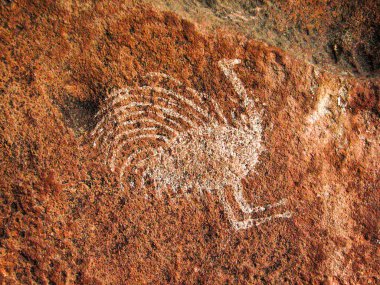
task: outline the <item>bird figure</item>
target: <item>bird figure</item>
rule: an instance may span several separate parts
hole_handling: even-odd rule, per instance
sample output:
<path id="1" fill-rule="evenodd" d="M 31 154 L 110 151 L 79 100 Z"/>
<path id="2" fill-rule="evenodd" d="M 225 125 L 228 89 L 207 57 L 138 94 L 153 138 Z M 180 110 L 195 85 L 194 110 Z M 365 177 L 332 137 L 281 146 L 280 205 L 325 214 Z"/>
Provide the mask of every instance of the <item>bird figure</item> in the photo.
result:
<path id="1" fill-rule="evenodd" d="M 255 214 L 286 204 L 286 199 L 263 206 L 255 206 L 249 203 L 244 196 L 242 180 L 252 171 L 254 171 L 263 150 L 261 116 L 255 109 L 254 101 L 250 99 L 242 82 L 232 68 L 241 62 L 239 59 L 223 59 L 218 62 L 218 66 L 232 85 L 244 110 L 237 115 L 233 112 L 234 125 L 230 123 L 217 103 L 212 97 L 186 86 L 171 76 L 157 71 L 146 74 L 145 79 L 154 83 L 138 87 L 126 87 L 112 92 L 96 116 L 100 118 L 92 133 L 94 147 L 101 147 L 106 155 L 106 162 L 112 171 L 118 174 L 121 188 L 128 180 L 129 174 L 134 173 L 141 178 L 140 184 L 144 186 L 153 185 L 157 197 L 161 197 L 164 192 L 170 191 L 173 196 L 186 198 L 196 195 L 202 196 L 206 192 L 217 195 L 232 226 L 236 230 L 246 229 L 269 221 L 275 218 L 291 218 L 290 211 L 260 218 L 254 217 Z M 236 216 L 233 208 L 226 195 L 226 188 L 232 189 L 234 198 L 244 217 L 241 221 Z M 135 185 L 133 179 L 130 184 Z"/>

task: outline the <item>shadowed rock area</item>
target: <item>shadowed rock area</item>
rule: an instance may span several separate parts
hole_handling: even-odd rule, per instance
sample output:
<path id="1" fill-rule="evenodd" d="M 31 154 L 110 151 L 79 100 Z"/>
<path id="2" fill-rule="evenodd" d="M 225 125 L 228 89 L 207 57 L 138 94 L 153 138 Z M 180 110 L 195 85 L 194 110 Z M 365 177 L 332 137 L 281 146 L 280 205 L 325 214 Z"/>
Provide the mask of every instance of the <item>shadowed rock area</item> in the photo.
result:
<path id="1" fill-rule="evenodd" d="M 329 70 L 343 74 L 352 74 L 370 76 L 375 76 L 379 74 L 380 62 L 380 30 L 379 1 L 304 1 L 238 0 L 234 1 L 224 0 L 146 0 L 142 2 L 151 3 L 164 10 L 171 10 L 190 20 L 197 22 L 202 29 L 214 31 L 221 28 L 240 32 L 251 38 L 279 47 L 296 57 L 312 64 L 322 65 Z"/>
<path id="2" fill-rule="evenodd" d="M 367 1 L 363 6 L 351 1 L 311 2 L 290 1 L 288 6 L 266 1 L 165 1 L 156 4 L 115 1 L 0 1 L 0 190 L 1 212 L 0 235 L 0 280 L 2 284 L 377 284 L 379 280 L 380 156 L 380 120 L 378 42 L 379 15 L 376 1 Z M 271 33 L 280 27 L 290 34 L 283 39 Z M 306 26 L 305 44 L 297 38 Z M 360 37 L 362 42 L 353 44 Z"/>

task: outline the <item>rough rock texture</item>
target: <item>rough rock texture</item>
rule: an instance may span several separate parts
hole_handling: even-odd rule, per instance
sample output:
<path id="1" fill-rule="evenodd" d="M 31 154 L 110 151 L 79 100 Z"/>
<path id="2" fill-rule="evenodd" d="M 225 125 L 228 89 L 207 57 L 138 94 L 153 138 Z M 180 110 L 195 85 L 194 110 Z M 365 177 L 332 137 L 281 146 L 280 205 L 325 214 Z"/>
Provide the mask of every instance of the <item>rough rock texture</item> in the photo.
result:
<path id="1" fill-rule="evenodd" d="M 148 6 L 118 1 L 107 2 L 29 1 L 1 1 L 0 16 L 0 185 L 1 189 L 0 278 L 2 284 L 166 284 L 378 284 L 380 280 L 379 245 L 380 198 L 379 189 L 380 118 L 379 79 L 372 72 L 372 78 L 337 74 L 294 58 L 278 48 L 253 40 L 235 32 L 200 33 L 193 24 L 170 12 L 159 12 Z M 111 92 L 127 86 L 136 87 L 145 85 L 144 75 L 149 72 L 163 72 L 181 81 L 184 85 L 209 95 L 220 107 L 230 126 L 235 125 L 233 112 L 244 113 L 244 106 L 218 65 L 219 59 L 241 59 L 234 68 L 261 118 L 264 148 L 256 168 L 241 181 L 246 199 L 256 205 L 266 205 L 287 197 L 287 203 L 281 209 L 257 214 L 258 218 L 286 210 L 293 212 L 291 218 L 274 220 L 243 230 L 233 230 L 220 199 L 211 193 L 175 200 L 168 196 L 147 198 L 145 194 L 154 192 L 153 185 L 121 186 L 119 178 L 106 162 L 104 149 L 94 147 L 91 133 L 101 118 L 95 115 L 104 105 Z M 345 25 L 362 29 L 377 19 L 363 9 L 354 14 L 368 17 L 357 26 L 350 22 Z M 378 70 L 378 55 L 373 55 L 370 71 Z M 231 189 L 226 188 L 226 194 L 231 202 Z M 299 14 L 306 20 L 308 15 L 305 10 Z M 363 40 L 364 49 L 372 44 Z"/>
<path id="2" fill-rule="evenodd" d="M 226 28 L 236 30 L 248 36 L 282 48 L 297 57 L 314 64 L 321 64 L 325 67 L 336 72 L 366 75 L 378 75 L 380 66 L 380 17 L 379 13 L 380 7 L 380 1 L 330 1 L 320 0 L 316 1 L 294 0 L 288 1 L 250 0 L 144 0 L 144 2 L 151 3 L 163 9 L 169 9 L 178 13 L 182 16 L 197 22 L 203 28 L 207 30 L 218 28 Z"/>

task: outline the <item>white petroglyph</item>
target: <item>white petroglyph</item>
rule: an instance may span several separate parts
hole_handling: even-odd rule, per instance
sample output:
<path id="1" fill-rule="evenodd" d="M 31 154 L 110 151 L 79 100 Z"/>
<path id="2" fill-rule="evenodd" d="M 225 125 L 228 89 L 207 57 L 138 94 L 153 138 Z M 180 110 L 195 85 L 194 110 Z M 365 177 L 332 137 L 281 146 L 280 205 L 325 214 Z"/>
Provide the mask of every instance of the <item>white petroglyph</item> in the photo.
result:
<path id="1" fill-rule="evenodd" d="M 210 96 L 185 86 L 181 82 L 169 75 L 158 72 L 148 73 L 144 78 L 174 84 L 176 91 L 157 86 L 128 87 L 113 92 L 97 115 L 100 119 L 91 134 L 94 138 L 94 146 L 98 145 L 106 150 L 107 162 L 113 172 L 118 172 L 122 188 L 126 181 L 127 173 L 140 176 L 142 186 L 153 183 L 156 195 L 159 198 L 165 193 L 179 197 L 202 196 L 205 191 L 217 195 L 234 230 L 246 229 L 276 219 L 291 218 L 291 212 L 287 211 L 283 213 L 260 218 L 251 217 L 257 213 L 285 205 L 286 199 L 263 206 L 253 206 L 245 198 L 242 181 L 256 166 L 263 149 L 261 117 L 254 109 L 253 100 L 249 99 L 245 87 L 233 69 L 241 61 L 237 59 L 229 60 L 223 59 L 217 63 L 239 96 L 239 101 L 231 99 L 236 103 L 243 103 L 245 108 L 243 113 L 232 112 L 236 124 L 230 125 L 221 108 Z M 232 189 L 234 199 L 244 218 L 239 221 L 233 207 L 226 194 L 227 189 Z"/>

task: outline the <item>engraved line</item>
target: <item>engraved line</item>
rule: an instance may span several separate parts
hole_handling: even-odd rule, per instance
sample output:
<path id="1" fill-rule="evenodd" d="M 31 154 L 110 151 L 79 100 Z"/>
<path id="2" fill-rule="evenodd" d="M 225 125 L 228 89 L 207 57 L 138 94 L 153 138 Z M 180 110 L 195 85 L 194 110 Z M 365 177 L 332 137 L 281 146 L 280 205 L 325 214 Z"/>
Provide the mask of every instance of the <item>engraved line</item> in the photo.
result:
<path id="1" fill-rule="evenodd" d="M 226 117 L 224 116 L 218 104 L 217 104 L 215 100 L 213 100 L 210 96 L 210 101 L 211 101 L 214 107 L 217 114 L 222 120 L 224 124 L 228 124 Z"/>
<path id="2" fill-rule="evenodd" d="M 163 124 L 153 119 L 146 118 L 142 118 L 138 120 L 132 120 L 124 122 L 121 124 L 122 126 L 131 125 L 142 122 L 143 123 L 151 123 L 161 127 L 162 128 L 166 129 L 171 132 L 175 134 L 176 135 L 178 135 L 178 131 L 174 129 L 169 126 Z"/>
<path id="3" fill-rule="evenodd" d="M 237 222 L 235 216 L 231 207 L 227 200 L 226 196 L 225 195 L 225 190 L 223 189 L 217 189 L 217 194 L 219 198 L 219 200 L 223 206 L 224 208 L 224 210 L 229 220 L 235 229 L 237 229 L 236 225 L 235 225 Z"/>
<path id="4" fill-rule="evenodd" d="M 166 108 L 161 106 L 155 105 L 151 103 L 142 103 L 132 102 L 132 103 L 125 106 L 121 106 L 117 108 L 113 109 L 114 117 L 120 117 L 117 115 L 126 115 L 122 112 L 131 108 L 138 106 L 143 107 L 143 106 L 147 107 L 151 107 L 157 110 L 160 110 L 166 114 L 173 117 L 178 118 L 182 120 L 188 124 L 189 126 L 194 127 L 195 123 L 188 117 L 177 112 L 171 109 Z M 108 119 L 108 115 L 102 118 L 102 119 L 95 128 L 94 133 L 99 127 L 99 126 L 105 122 L 106 118 Z M 99 135 L 101 135 L 104 130 L 99 129 L 100 133 Z M 203 120 L 199 119 L 201 122 L 205 122 Z M 149 112 L 147 111 L 140 111 L 143 112 Z"/>
<path id="5" fill-rule="evenodd" d="M 277 202 L 272 204 L 266 204 L 268 205 L 254 207 L 251 212 L 261 212 L 277 207 L 284 205 L 287 203 L 287 199 L 285 198 Z"/>
<path id="6" fill-rule="evenodd" d="M 184 97 L 180 96 L 176 93 L 170 90 L 164 89 L 166 88 L 156 87 L 144 86 L 138 88 L 143 90 L 146 89 L 151 90 L 173 96 L 179 100 L 184 102 L 206 118 L 208 118 L 208 115 L 206 111 L 195 104 L 194 103 L 194 102 Z"/>
<path id="7" fill-rule="evenodd" d="M 215 100 L 214 100 L 209 96 L 204 96 L 208 98 L 209 98 L 214 107 L 217 114 L 223 121 L 226 125 L 227 123 L 227 121 L 225 117 L 221 111 L 218 104 L 217 104 Z M 202 99 L 201 94 L 205 94 L 204 93 L 200 93 L 192 88 L 186 87 L 186 90 L 192 93 L 193 93 L 194 96 L 197 97 L 200 102 L 202 102 Z"/>
<path id="8" fill-rule="evenodd" d="M 141 122 L 142 123 L 151 123 L 156 125 L 171 132 L 176 136 L 178 135 L 178 131 L 171 127 L 167 125 L 161 123 L 153 119 L 146 118 L 142 118 L 140 119 L 127 121 L 123 122 L 114 130 L 106 133 L 105 137 L 104 137 L 103 141 L 107 142 L 110 137 L 121 127 L 123 126 L 136 124 Z M 101 135 L 101 133 L 94 141 L 94 146 L 96 146 L 97 141 L 100 139 Z M 171 123 L 175 124 L 179 124 L 174 121 Z M 131 113 L 128 114 L 132 115 Z M 164 119 L 166 118 L 164 117 L 163 117 Z"/>
<path id="9" fill-rule="evenodd" d="M 270 221 L 275 218 L 290 218 L 292 215 L 293 214 L 289 211 L 288 211 L 281 214 L 278 214 L 267 217 L 255 219 L 249 219 L 242 221 L 234 222 L 233 225 L 235 229 L 236 230 L 247 229 L 253 226 L 253 225 L 258 226 L 266 222 Z"/>
<path id="10" fill-rule="evenodd" d="M 102 125 L 103 124 L 112 117 L 113 114 L 117 119 L 117 113 L 122 113 L 122 112 L 118 110 L 124 110 L 129 109 L 135 107 L 147 107 L 153 105 L 150 103 L 132 102 L 130 104 L 119 107 L 114 109 L 100 120 L 96 126 L 91 134 L 92 136 L 95 135 L 96 132 L 98 132 L 98 126 Z M 100 130 L 99 128 L 100 135 L 104 130 L 102 127 Z"/>
<path id="11" fill-rule="evenodd" d="M 151 73 L 147 73 L 145 77 L 151 77 L 149 78 L 156 77 L 160 77 L 171 80 L 172 81 L 176 83 L 181 86 L 185 85 L 180 81 L 173 77 L 167 74 L 159 72 L 149 72 Z M 202 100 L 201 96 L 200 96 L 198 91 L 194 90 L 193 88 L 187 87 L 186 86 L 186 90 L 190 92 L 201 102 L 202 102 Z"/>
<path id="12" fill-rule="evenodd" d="M 243 101 L 245 108 L 248 104 L 248 101 L 247 103 L 248 98 L 247 93 L 243 84 L 233 69 L 233 66 L 241 63 L 241 59 L 226 60 L 228 59 L 223 59 L 218 62 L 219 66 L 225 75 L 230 81 L 232 84 L 235 91 Z"/>
<path id="13" fill-rule="evenodd" d="M 105 106 L 101 109 L 99 110 L 95 116 L 95 118 L 97 117 L 109 109 L 111 106 L 116 104 L 125 98 L 125 93 L 128 94 L 130 90 L 127 86 L 126 88 L 118 89 L 112 92 L 110 97 L 107 98 L 104 102 Z"/>
<path id="14" fill-rule="evenodd" d="M 153 112 L 153 110 L 147 110 L 145 111 L 141 111 L 129 113 L 122 113 L 122 115 L 127 115 L 125 116 L 129 117 L 142 114 L 152 114 L 162 119 L 171 123 L 176 126 L 179 130 L 185 130 L 185 128 L 179 123 L 165 116 L 158 113 Z M 98 140 L 99 140 L 102 134 L 103 130 L 102 131 L 99 135 L 94 141 L 93 145 L 95 148 L 97 141 Z M 140 119 L 143 120 L 143 118 Z M 111 132 L 110 132 L 111 134 L 113 133 Z M 109 137 L 109 135 L 106 136 Z M 171 115 L 170 113 L 169 115 Z"/>
<path id="15" fill-rule="evenodd" d="M 99 121 L 97 125 L 103 124 L 107 118 L 112 116 L 113 115 L 117 115 L 111 113 L 116 113 L 116 111 L 122 108 L 123 109 L 127 109 L 133 107 L 141 107 L 153 105 L 151 103 L 133 102 L 132 102 L 127 105 L 124 105 L 117 108 L 114 108 L 111 112 L 107 113 L 107 116 L 105 116 Z M 95 132 L 96 128 L 92 131 Z"/>
<path id="16" fill-rule="evenodd" d="M 134 88 L 138 90 L 151 90 L 168 95 L 174 96 L 177 99 L 184 102 L 190 106 L 196 111 L 208 119 L 208 115 L 204 109 L 200 108 L 190 100 L 184 97 L 180 96 L 176 93 L 170 90 L 165 89 L 160 87 L 143 86 L 143 87 Z M 124 88 L 125 89 L 120 89 L 114 92 L 112 96 L 106 100 L 106 102 L 111 101 L 106 107 L 101 109 L 96 115 L 95 117 L 109 110 L 109 108 L 125 99 L 132 96 L 130 93 L 134 89 Z M 102 118 L 95 127 L 91 134 L 93 136 L 99 131 L 101 134 L 103 130 L 100 127 L 105 121 L 107 117 L 111 117 L 112 115 L 116 116 L 117 109 L 113 109 L 110 114 Z M 159 73 L 152 73 L 149 75 L 162 76 L 168 78 L 182 84 L 182 83 L 168 75 Z M 176 102 L 160 97 L 154 97 L 168 103 L 180 107 Z M 202 102 L 198 92 L 193 89 L 187 87 L 186 90 L 191 92 Z M 142 96 L 137 98 L 144 99 L 151 100 L 151 97 Z M 138 105 L 143 103 L 135 103 L 137 107 Z M 200 117 L 199 119 L 204 122 Z M 145 106 L 141 105 L 139 106 Z"/>
<path id="17" fill-rule="evenodd" d="M 95 147 L 96 145 L 97 140 L 99 140 L 104 130 L 102 127 L 100 130 L 99 128 L 99 134 L 94 140 L 93 146 Z M 145 112 L 147 111 L 139 111 L 137 112 L 128 113 L 125 115 L 130 116 L 138 115 L 147 113 Z"/>
<path id="18" fill-rule="evenodd" d="M 166 143 L 168 143 L 169 139 L 163 135 L 143 134 L 144 135 L 140 135 L 129 138 L 123 141 L 123 143 L 122 143 L 117 146 L 116 150 L 113 151 L 112 154 L 110 161 L 110 167 L 113 172 L 115 168 L 115 166 L 114 166 L 117 155 L 126 144 L 130 141 L 134 141 L 138 139 L 146 139 L 144 138 L 153 139 L 160 139 L 164 141 Z"/>
<path id="19" fill-rule="evenodd" d="M 166 102 L 168 104 L 176 106 L 181 109 L 181 106 L 176 102 L 172 100 L 162 97 L 158 96 L 152 97 L 154 96 L 139 96 L 135 94 L 130 94 L 129 91 L 133 91 L 133 89 L 128 89 L 126 88 L 124 93 L 120 92 L 119 93 L 120 97 L 116 97 L 109 105 L 101 109 L 95 116 L 96 117 L 102 113 L 106 113 L 108 111 L 110 112 L 100 120 L 97 124 L 97 125 L 91 133 L 91 136 L 94 136 L 97 131 L 98 131 L 99 125 L 103 124 L 107 117 L 110 117 L 117 114 L 114 114 L 117 109 L 117 108 L 110 110 L 109 109 L 113 106 L 117 104 L 126 99 L 128 99 L 132 97 L 137 97 L 135 98 L 150 101 L 153 99 Z"/>
<path id="20" fill-rule="evenodd" d="M 150 131 L 155 131 L 160 130 L 159 128 L 155 127 L 144 127 L 146 128 L 131 129 L 118 134 L 119 135 L 116 135 L 113 141 L 114 141 L 117 146 L 122 137 L 141 132 Z M 168 138 L 169 140 L 169 137 Z"/>
<path id="21" fill-rule="evenodd" d="M 134 160 L 136 156 L 140 154 L 145 152 L 146 153 L 152 152 L 154 156 L 154 154 L 157 152 L 151 147 L 141 150 L 140 149 L 131 153 L 123 163 L 120 170 L 120 181 L 121 181 L 125 173 L 124 171 L 127 166 L 131 164 L 132 160 Z M 139 160 L 137 163 L 135 163 L 136 166 L 143 161 L 147 160 L 149 158 L 147 158 Z"/>
<path id="22" fill-rule="evenodd" d="M 249 204 L 243 196 L 243 189 L 239 183 L 237 185 L 233 186 L 233 191 L 234 197 L 240 208 L 244 213 L 251 213 L 255 210 Z"/>

